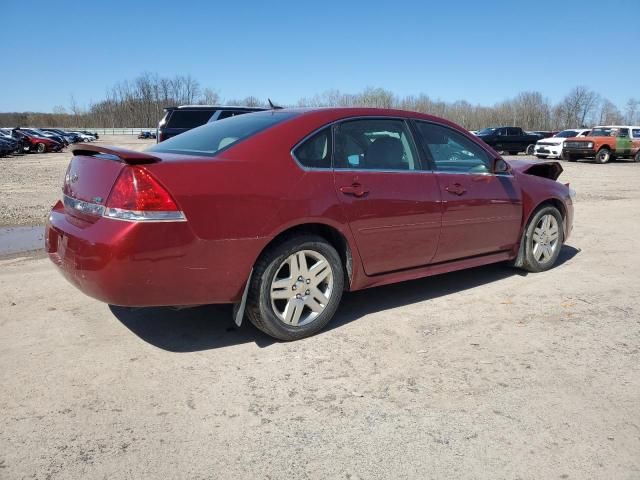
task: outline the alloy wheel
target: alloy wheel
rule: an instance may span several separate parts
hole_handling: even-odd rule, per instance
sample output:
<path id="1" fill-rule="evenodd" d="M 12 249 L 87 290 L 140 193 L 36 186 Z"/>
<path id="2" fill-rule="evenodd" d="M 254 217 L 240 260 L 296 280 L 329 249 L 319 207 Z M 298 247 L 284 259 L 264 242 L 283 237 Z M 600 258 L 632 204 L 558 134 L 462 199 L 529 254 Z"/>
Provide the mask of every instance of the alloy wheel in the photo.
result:
<path id="1" fill-rule="evenodd" d="M 554 254 L 558 247 L 559 243 L 559 225 L 555 216 L 551 214 L 546 214 L 540 218 L 534 230 L 532 238 L 533 242 L 533 256 L 536 261 L 543 264 L 548 262 L 553 258 Z"/>
<path id="2" fill-rule="evenodd" d="M 332 294 L 334 281 L 332 268 L 328 260 L 321 253 L 311 250 L 302 250 L 292 254 L 284 260 L 277 270 L 270 287 L 270 296 L 272 309 L 278 319 L 285 324 L 291 326 L 302 326 L 313 322 L 324 310 L 328 304 Z"/>

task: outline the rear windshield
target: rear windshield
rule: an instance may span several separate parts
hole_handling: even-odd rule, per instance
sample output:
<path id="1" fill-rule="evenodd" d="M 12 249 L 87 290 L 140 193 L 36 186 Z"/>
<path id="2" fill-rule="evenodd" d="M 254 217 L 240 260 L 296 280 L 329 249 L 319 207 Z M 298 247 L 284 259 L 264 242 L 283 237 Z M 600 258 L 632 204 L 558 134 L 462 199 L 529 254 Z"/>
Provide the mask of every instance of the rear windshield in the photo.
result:
<path id="1" fill-rule="evenodd" d="M 213 156 L 225 149 L 257 133 L 295 116 L 295 112 L 269 111 L 245 114 L 206 124 L 181 134 L 150 147 L 147 151 L 153 152 L 174 153 L 190 155 L 198 155 Z"/>
<path id="2" fill-rule="evenodd" d="M 215 112 L 216 110 L 177 110 L 172 110 L 172 112 L 165 127 L 172 128 L 194 128 L 203 125 L 208 122 Z"/>

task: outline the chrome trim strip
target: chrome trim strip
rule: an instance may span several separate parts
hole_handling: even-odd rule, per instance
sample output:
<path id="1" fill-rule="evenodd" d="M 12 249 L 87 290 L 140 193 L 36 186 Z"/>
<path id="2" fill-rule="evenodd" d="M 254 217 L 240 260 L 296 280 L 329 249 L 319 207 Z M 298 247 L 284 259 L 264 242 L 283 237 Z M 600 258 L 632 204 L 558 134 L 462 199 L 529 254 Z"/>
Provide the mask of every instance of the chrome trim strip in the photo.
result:
<path id="1" fill-rule="evenodd" d="M 63 198 L 63 205 L 70 209 L 85 214 L 121 221 L 150 223 L 171 222 L 181 222 L 188 221 L 182 211 L 137 211 L 114 208 L 108 208 L 102 205 L 81 200 L 70 197 L 64 193 Z"/>

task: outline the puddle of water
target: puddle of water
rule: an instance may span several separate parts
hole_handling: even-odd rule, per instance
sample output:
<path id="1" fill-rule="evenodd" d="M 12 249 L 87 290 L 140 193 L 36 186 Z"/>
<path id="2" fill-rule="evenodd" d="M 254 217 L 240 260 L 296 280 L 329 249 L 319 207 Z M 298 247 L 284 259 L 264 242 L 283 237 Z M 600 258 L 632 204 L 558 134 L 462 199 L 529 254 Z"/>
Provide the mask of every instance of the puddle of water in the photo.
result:
<path id="1" fill-rule="evenodd" d="M 44 227 L 40 226 L 34 227 L 0 227 L 0 255 L 5 255 L 41 249 L 44 248 Z"/>

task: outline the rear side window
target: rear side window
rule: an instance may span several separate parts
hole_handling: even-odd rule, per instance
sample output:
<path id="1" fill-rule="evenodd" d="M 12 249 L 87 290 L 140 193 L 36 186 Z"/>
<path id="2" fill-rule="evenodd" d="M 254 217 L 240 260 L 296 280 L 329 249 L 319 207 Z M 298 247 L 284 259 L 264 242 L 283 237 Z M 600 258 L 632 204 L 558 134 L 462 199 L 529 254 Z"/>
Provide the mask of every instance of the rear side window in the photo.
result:
<path id="1" fill-rule="evenodd" d="M 331 142 L 331 128 L 327 127 L 306 140 L 293 151 L 294 156 L 299 163 L 305 167 L 310 168 L 323 168 L 327 169 L 331 168 L 331 153 L 332 149 Z"/>
<path id="2" fill-rule="evenodd" d="M 235 144 L 296 115 L 294 112 L 267 111 L 231 117 L 222 122 L 218 121 L 206 124 L 183 133 L 151 147 L 147 151 L 154 152 L 175 153 L 179 154 L 213 156 Z"/>
<path id="3" fill-rule="evenodd" d="M 406 122 L 402 120 L 390 119 L 364 119 L 346 121 L 337 126 L 335 133 L 335 168 L 394 171 L 399 170 L 414 170 L 418 169 L 417 159 Z"/>
<path id="4" fill-rule="evenodd" d="M 480 147 L 460 133 L 450 128 L 435 124 L 424 122 L 416 122 L 417 127 L 422 145 L 433 161 L 437 171 L 442 171 L 460 173 L 489 173 L 491 162 L 488 154 Z"/>
<path id="5" fill-rule="evenodd" d="M 634 129 L 633 128 L 632 133 L 633 138 L 640 138 L 640 129 Z"/>
<path id="6" fill-rule="evenodd" d="M 203 125 L 208 122 L 215 112 L 215 110 L 185 110 L 177 109 L 172 111 L 171 115 L 169 117 L 168 122 L 165 126 L 168 128 L 194 128 Z"/>

